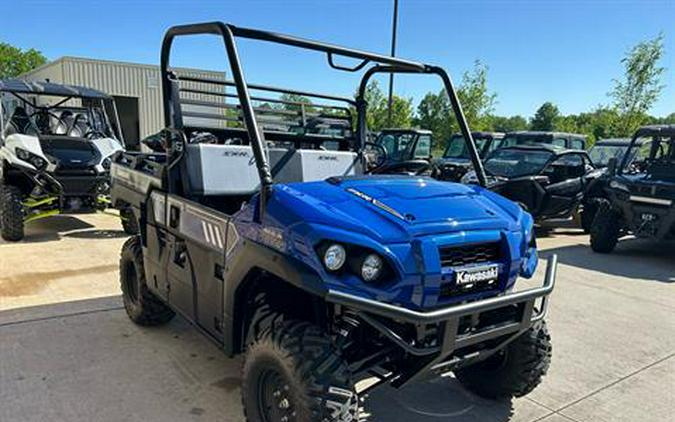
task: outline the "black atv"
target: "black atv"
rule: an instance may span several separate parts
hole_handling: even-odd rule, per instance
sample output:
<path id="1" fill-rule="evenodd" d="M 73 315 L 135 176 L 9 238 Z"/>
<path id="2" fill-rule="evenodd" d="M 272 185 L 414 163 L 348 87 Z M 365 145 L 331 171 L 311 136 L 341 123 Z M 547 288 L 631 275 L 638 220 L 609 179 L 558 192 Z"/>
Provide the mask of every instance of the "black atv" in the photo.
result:
<path id="1" fill-rule="evenodd" d="M 586 187 L 602 174 L 601 170 L 596 169 L 585 151 L 568 149 L 548 144 L 519 145 L 494 150 L 484 161 L 484 166 L 489 179 L 489 188 L 519 204 L 538 221 L 567 218 L 575 214 L 583 200 Z M 470 171 L 463 179 L 463 183 L 476 183 L 475 175 Z"/>
<path id="2" fill-rule="evenodd" d="M 628 150 L 620 162 L 615 158 L 611 159 L 608 166 L 609 181 L 606 188 L 606 197 L 601 201 L 591 229 L 591 247 L 595 252 L 608 253 L 612 251 L 621 237 L 628 235 L 659 240 L 675 240 L 675 125 L 642 126 L 634 135 Z"/>

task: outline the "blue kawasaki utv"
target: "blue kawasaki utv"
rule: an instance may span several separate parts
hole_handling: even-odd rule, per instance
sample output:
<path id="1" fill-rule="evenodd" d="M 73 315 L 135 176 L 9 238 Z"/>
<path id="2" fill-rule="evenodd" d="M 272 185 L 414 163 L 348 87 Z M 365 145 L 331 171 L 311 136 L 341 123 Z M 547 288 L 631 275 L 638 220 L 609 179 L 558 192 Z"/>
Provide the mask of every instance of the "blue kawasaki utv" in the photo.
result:
<path id="1" fill-rule="evenodd" d="M 207 23 L 173 27 L 165 35 L 161 57 L 161 78 L 166 126 L 154 154 L 122 153 L 113 164 L 112 201 L 132 211 L 140 232 L 124 244 L 120 264 L 121 289 L 127 314 L 138 325 L 164 324 L 177 313 L 191 322 L 229 356 L 244 354 L 241 392 L 248 421 L 358 421 L 359 396 L 385 382 L 399 388 L 429 374 L 453 373 L 468 389 L 484 397 L 496 398 L 526 395 L 538 385 L 550 365 L 551 345 L 544 319 L 555 277 L 556 257 L 550 258 L 542 287 L 513 290 L 518 277 L 532 277 L 538 262 L 532 217 L 515 204 L 478 186 L 464 186 L 415 175 L 368 174 L 363 153 L 367 139 L 365 89 L 374 74 L 400 73 L 438 76 L 445 87 L 481 183 L 486 181 L 476 148 L 447 72 L 435 66 L 222 23 Z M 330 68 L 348 72 L 364 71 L 355 99 L 247 83 L 236 46 L 239 39 L 263 41 L 325 54 Z M 223 40 L 233 80 L 216 80 L 184 75 L 169 65 L 175 37 L 211 33 Z M 371 377 L 368 388 L 357 390 L 356 382 Z M 289 98 L 311 98 L 311 104 Z"/>

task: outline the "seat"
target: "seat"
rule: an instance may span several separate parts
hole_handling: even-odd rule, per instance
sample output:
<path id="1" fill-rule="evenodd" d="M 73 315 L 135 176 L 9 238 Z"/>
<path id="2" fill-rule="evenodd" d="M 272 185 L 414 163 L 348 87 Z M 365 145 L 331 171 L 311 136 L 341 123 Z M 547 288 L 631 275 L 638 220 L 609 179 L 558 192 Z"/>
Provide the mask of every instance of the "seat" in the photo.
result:
<path id="1" fill-rule="evenodd" d="M 38 132 L 29 116 L 24 108 L 19 106 L 15 108 L 15 109 L 10 120 L 10 124 L 14 129 L 14 133 L 36 136 Z"/>

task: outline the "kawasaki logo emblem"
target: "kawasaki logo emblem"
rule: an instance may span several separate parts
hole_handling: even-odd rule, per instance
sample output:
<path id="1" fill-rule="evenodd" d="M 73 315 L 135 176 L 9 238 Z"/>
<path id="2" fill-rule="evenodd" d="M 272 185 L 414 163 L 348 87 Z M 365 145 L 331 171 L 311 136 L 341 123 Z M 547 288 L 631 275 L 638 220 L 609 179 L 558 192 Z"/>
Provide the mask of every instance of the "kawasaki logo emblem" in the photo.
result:
<path id="1" fill-rule="evenodd" d="M 472 284 L 478 282 L 493 280 L 497 280 L 499 276 L 499 265 L 491 265 L 489 266 L 483 266 L 471 269 L 457 270 L 456 273 L 456 284 Z"/>

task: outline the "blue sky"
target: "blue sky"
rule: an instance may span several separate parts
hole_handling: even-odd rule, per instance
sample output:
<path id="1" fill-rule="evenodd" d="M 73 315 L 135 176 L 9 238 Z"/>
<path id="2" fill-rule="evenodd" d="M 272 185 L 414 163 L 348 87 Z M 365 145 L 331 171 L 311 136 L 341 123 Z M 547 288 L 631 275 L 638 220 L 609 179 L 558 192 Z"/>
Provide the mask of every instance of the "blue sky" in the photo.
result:
<path id="1" fill-rule="evenodd" d="M 400 0 L 398 55 L 441 65 L 447 69 L 457 82 L 477 58 L 489 65 L 489 87 L 498 94 L 497 114 L 531 116 L 541 103 L 552 100 L 565 113 L 578 113 L 608 102 L 607 93 L 612 87 L 612 79 L 622 76 L 620 60 L 629 47 L 662 32 L 665 36 L 666 55 L 661 63 L 668 68 L 664 81 L 667 87 L 652 113 L 662 116 L 675 111 L 675 30 L 673 24 L 675 0 L 633 0 L 629 1 L 583 0 L 466 0 L 446 1 Z M 392 0 L 332 1 L 245 1 L 166 0 L 162 1 L 65 1 L 5 0 L 5 11 L 11 10 L 11 17 L 3 16 L 0 26 L 0 40 L 25 48 L 34 46 L 51 59 L 66 55 L 157 64 L 162 34 L 172 24 L 211 20 L 221 20 L 242 26 L 257 27 L 383 53 L 389 50 Z M 342 94 L 353 94 L 357 83 L 354 75 L 329 70 L 322 55 L 242 41 L 240 49 L 248 81 Z M 197 37 L 176 43 L 175 65 L 223 70 L 227 67 L 222 48 L 214 38 Z M 396 79 L 396 93 L 418 99 L 427 91 L 441 88 L 436 80 L 417 76 Z"/>

